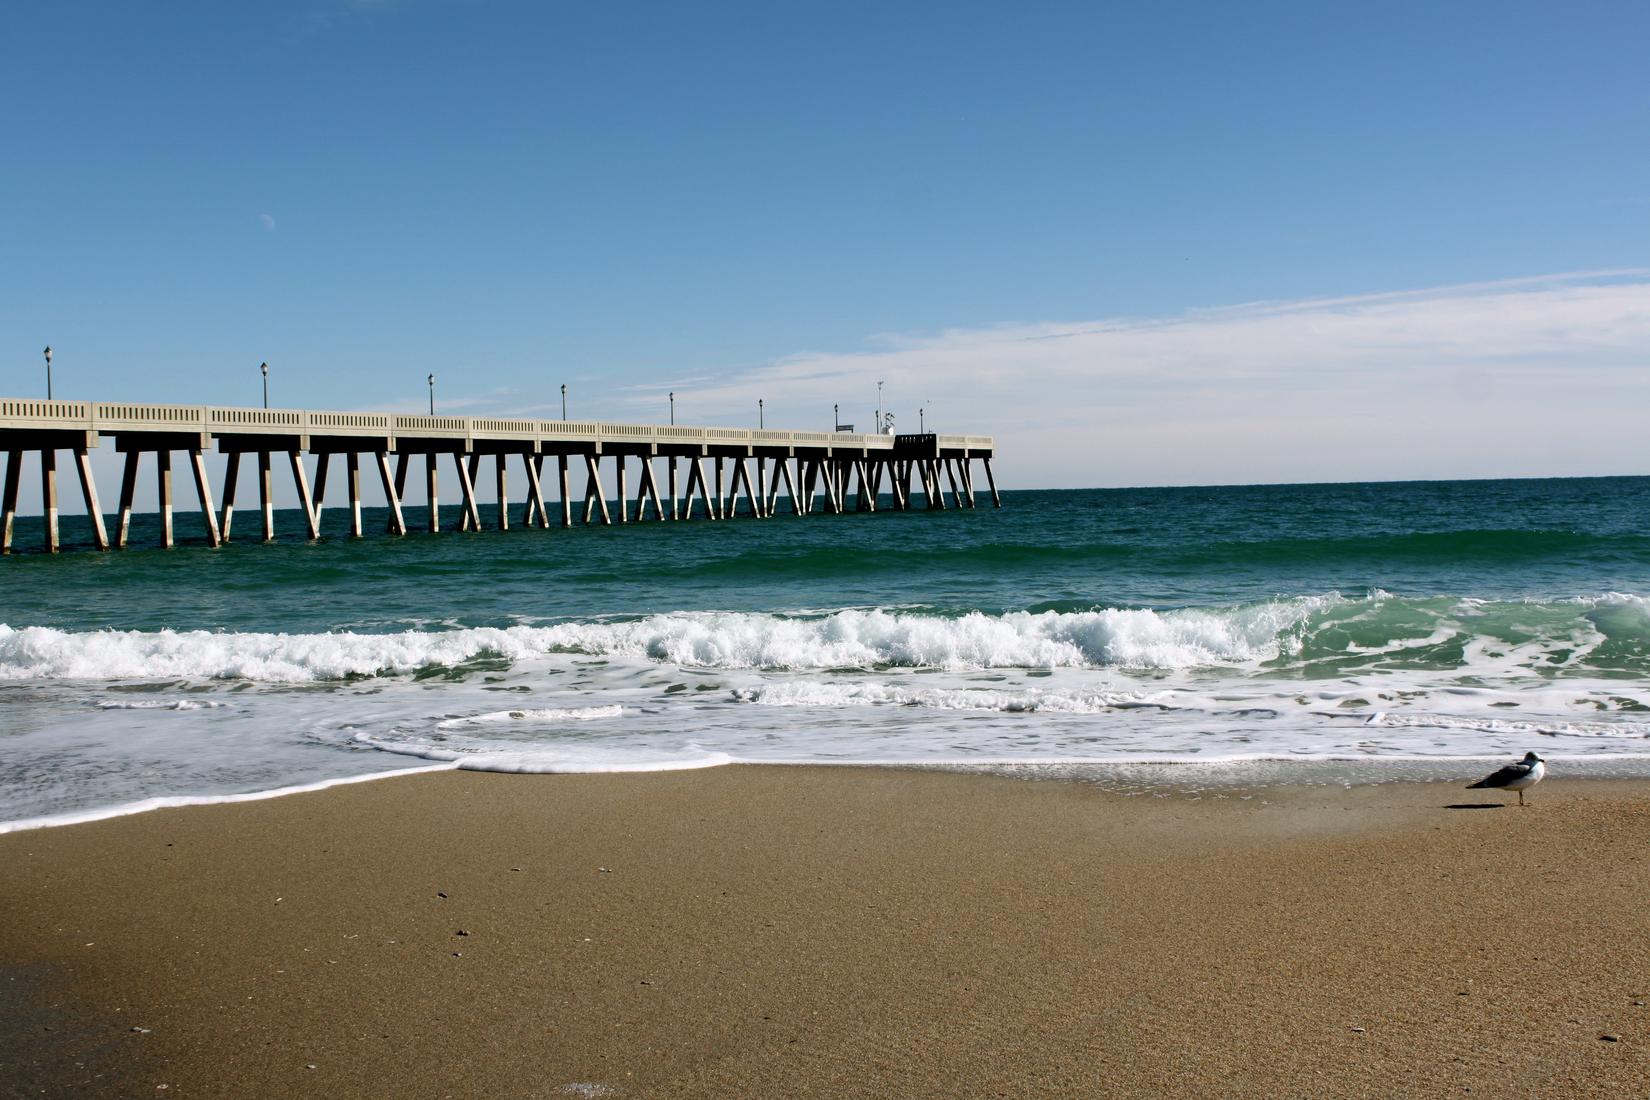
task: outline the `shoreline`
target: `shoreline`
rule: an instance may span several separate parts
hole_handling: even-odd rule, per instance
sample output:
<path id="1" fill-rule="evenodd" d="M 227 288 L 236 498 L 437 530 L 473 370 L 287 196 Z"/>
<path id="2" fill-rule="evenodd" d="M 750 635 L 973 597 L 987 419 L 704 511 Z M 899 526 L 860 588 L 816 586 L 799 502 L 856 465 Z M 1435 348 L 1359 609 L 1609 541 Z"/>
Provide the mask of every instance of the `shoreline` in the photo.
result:
<path id="1" fill-rule="evenodd" d="M 1159 756 L 1104 760 L 1082 759 L 951 761 L 897 760 L 834 761 L 769 759 L 716 761 L 659 767 L 574 770 L 468 766 L 464 760 L 430 761 L 264 789 L 210 794 L 163 795 L 0 822 L 0 835 L 76 826 L 165 810 L 240 804 L 314 793 L 337 787 L 435 772 L 463 771 L 481 774 L 557 776 L 645 776 L 725 768 L 768 768 L 914 772 L 1003 778 L 1034 782 L 1093 784 L 1112 793 L 1198 794 L 1203 792 L 1276 790 L 1290 787 L 1371 786 L 1397 783 L 1445 783 L 1474 779 L 1511 759 L 1503 754 L 1457 755 L 1390 754 L 1386 755 L 1327 754 L 1319 756 L 1258 753 L 1240 757 Z M 1552 754 L 1542 758 L 1560 765 L 1566 782 L 1650 781 L 1650 754 Z"/>
<path id="2" fill-rule="evenodd" d="M 266 800 L 185 808 L 0 836 L 8 882 L 0 893 L 0 1074 L 21 1095 L 308 1096 L 449 1095 L 650 1097 L 1084 1095 L 1431 1095 L 1467 1087 L 1497 1095 L 1614 1095 L 1650 1075 L 1650 954 L 1637 916 L 1649 874 L 1650 781 L 1550 779 L 1531 793 L 1531 807 L 1467 812 L 1509 799 L 1444 783 L 1276 788 L 1264 798 L 1118 795 L 1091 784 L 895 769 L 747 766 L 654 774 L 518 776 L 447 770 Z"/>

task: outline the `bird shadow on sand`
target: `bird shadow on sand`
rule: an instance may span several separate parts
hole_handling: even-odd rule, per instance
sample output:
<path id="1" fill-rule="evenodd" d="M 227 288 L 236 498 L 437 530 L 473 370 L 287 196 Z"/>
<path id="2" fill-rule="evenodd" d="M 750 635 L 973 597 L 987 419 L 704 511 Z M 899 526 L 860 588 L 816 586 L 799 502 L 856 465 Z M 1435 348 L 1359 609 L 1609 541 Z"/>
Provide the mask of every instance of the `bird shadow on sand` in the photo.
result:
<path id="1" fill-rule="evenodd" d="M 1508 804 L 1502 803 L 1481 803 L 1465 803 L 1449 804 L 1443 808 L 1453 810 L 1482 810 L 1499 809 L 1503 808 Z"/>

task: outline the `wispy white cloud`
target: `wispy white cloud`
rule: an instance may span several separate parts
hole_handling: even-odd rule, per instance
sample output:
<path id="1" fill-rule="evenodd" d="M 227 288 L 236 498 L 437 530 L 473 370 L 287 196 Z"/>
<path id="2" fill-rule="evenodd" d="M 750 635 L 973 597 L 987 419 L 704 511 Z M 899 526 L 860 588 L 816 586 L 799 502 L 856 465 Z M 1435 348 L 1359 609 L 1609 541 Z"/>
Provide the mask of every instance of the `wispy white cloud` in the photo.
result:
<path id="1" fill-rule="evenodd" d="M 1558 474 L 1650 470 L 1650 448 L 1641 439 L 1650 416 L 1650 268 L 1556 275 L 1409 291 L 1197 310 L 1169 318 L 1021 323 L 876 339 L 866 351 L 796 355 L 692 387 L 693 419 L 745 419 L 759 397 L 767 397 L 770 424 L 827 420 L 832 403 L 844 403 L 843 419 L 871 422 L 878 379 L 902 429 L 915 427 L 920 404 L 932 429 L 995 434 L 1014 483 L 1056 485 Z M 625 398 L 639 408 L 656 404 L 663 386 L 639 388 Z"/>
<path id="2" fill-rule="evenodd" d="M 258 217 L 261 223 L 267 231 L 274 232 L 276 228 L 276 220 L 270 213 L 260 213 Z"/>

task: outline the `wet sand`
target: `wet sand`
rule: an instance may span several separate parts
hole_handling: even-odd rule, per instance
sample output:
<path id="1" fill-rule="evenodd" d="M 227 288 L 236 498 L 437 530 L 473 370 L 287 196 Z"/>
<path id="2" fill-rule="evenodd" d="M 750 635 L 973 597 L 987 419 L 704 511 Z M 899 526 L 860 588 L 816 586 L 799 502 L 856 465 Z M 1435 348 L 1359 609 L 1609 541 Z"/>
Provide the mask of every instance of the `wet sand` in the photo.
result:
<path id="1" fill-rule="evenodd" d="M 1650 1074 L 1650 783 L 1548 780 L 1524 808 L 1448 809 L 1513 799 L 1436 783 L 1129 797 L 1085 785 L 891 770 L 737 767 L 641 776 L 418 775 L 253 803 L 181 809 L 0 837 L 0 1095 L 188 1097 L 888 1097 L 1228 1095 L 1232 1096 L 1640 1095 Z"/>

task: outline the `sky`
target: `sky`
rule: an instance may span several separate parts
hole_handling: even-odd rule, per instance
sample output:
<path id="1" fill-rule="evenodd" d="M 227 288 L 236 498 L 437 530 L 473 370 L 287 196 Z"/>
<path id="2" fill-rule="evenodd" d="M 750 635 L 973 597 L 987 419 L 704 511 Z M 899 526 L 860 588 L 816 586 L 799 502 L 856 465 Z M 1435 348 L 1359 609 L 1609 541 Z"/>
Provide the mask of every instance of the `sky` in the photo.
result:
<path id="1" fill-rule="evenodd" d="M 573 417 L 649 422 L 678 422 L 754 427 L 761 398 L 768 427 L 829 428 L 833 411 L 865 428 L 881 399 L 903 429 L 995 435 L 1003 484 L 1031 487 L 1650 473 L 1650 7 L 1639 2 L 1298 4 L 519 3 L 485 0 L 97 3 L 64 0 L 0 6 L 0 394 L 42 395 L 47 343 L 58 397 L 257 405 L 266 360 L 274 406 L 417 411 L 433 371 L 440 410 L 558 417 L 563 383 Z"/>

